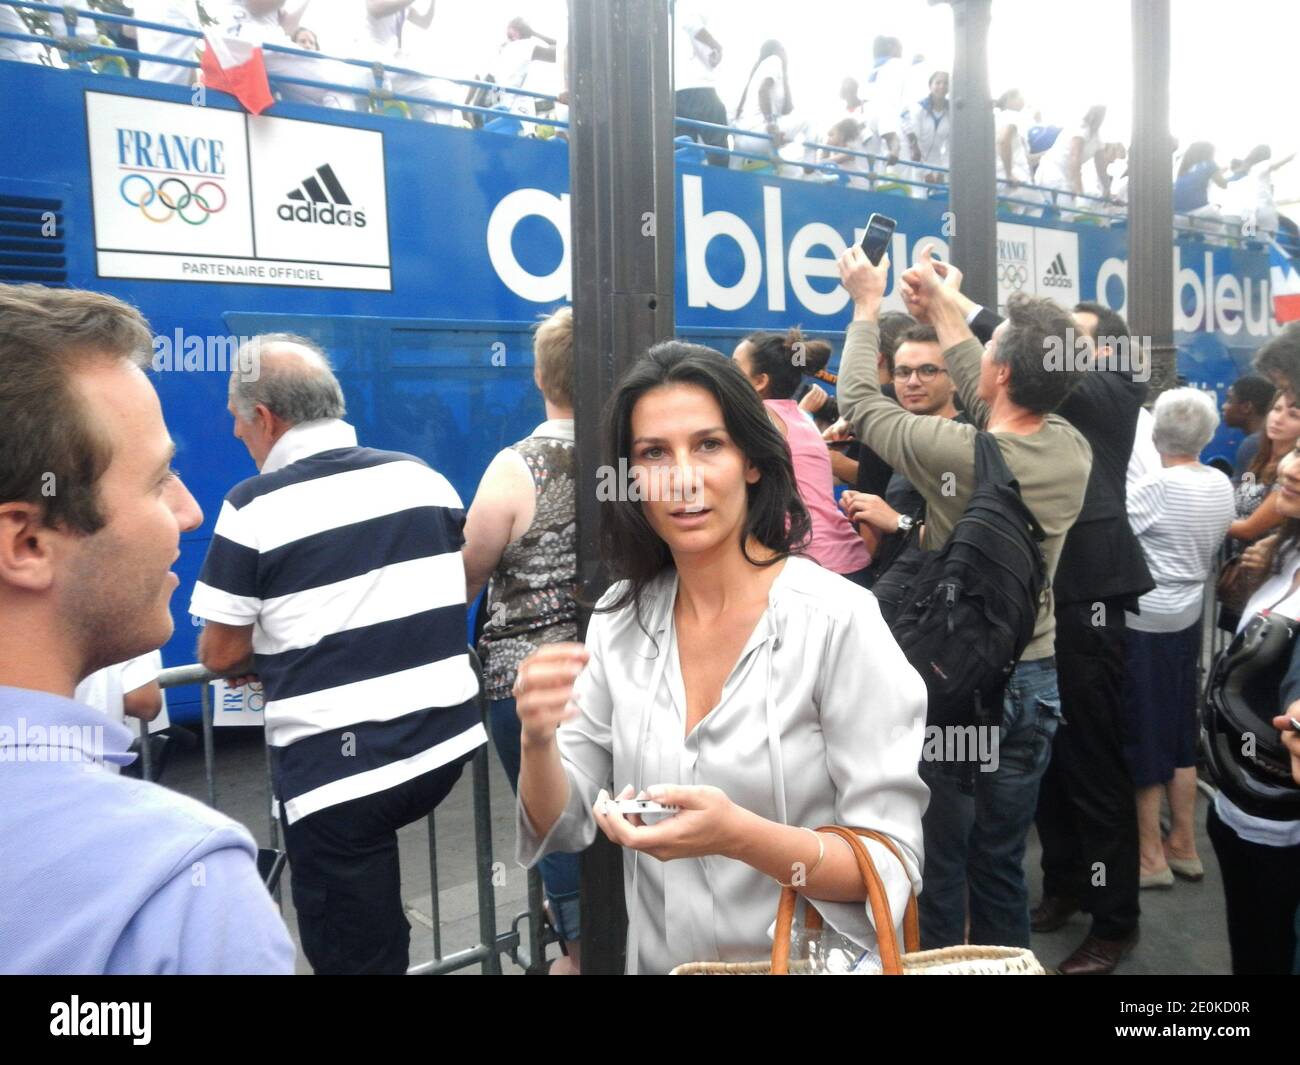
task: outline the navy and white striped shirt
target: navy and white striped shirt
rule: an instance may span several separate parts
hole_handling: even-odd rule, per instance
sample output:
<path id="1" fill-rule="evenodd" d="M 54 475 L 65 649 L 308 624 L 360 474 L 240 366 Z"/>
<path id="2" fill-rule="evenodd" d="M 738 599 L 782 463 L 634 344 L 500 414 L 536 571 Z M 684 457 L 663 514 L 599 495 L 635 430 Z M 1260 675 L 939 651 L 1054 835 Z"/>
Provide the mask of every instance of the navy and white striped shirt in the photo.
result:
<path id="1" fill-rule="evenodd" d="M 275 791 L 289 823 L 319 810 L 401 784 L 456 759 L 487 740 L 474 699 L 479 688 L 467 654 L 462 502 L 448 481 L 412 455 L 357 447 L 355 429 L 338 419 L 293 426 L 273 447 L 260 474 L 235 486 L 224 501 L 189 610 L 198 617 L 234 626 L 252 625 L 255 665 L 264 687 L 267 740 L 271 748 Z"/>

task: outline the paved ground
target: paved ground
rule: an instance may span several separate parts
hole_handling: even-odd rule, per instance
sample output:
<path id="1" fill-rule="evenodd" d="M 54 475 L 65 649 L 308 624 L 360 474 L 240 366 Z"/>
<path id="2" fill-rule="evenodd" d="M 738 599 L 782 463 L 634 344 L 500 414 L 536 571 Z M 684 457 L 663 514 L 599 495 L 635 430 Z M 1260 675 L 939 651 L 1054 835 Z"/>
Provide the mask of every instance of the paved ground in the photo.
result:
<path id="1" fill-rule="evenodd" d="M 1120 967 L 1121 974 L 1222 974 L 1230 971 L 1219 873 L 1204 827 L 1204 797 L 1200 798 L 1198 850 L 1206 867 L 1206 879 L 1197 885 L 1179 881 L 1171 891 L 1143 891 L 1142 943 L 1134 955 Z M 437 814 L 437 846 L 442 956 L 477 943 L 478 912 L 473 873 L 474 847 L 470 776 L 468 770 Z M 220 809 L 246 825 L 262 846 L 269 840 L 265 762 L 259 729 L 217 730 L 217 803 Z M 493 848 L 496 865 L 497 929 L 506 930 L 516 915 L 526 909 L 526 875 L 513 863 L 513 798 L 495 755 L 490 758 Z M 400 834 L 404 897 L 412 926 L 411 962 L 420 963 L 434 957 L 429 839 L 426 825 L 411 825 Z M 175 751 L 167 766 L 164 784 L 206 801 L 202 749 L 197 744 L 192 751 Z M 1045 966 L 1057 965 L 1087 932 L 1087 917 L 1079 916 L 1058 933 L 1034 937 L 1033 948 Z M 1039 896 L 1038 842 L 1031 836 L 1028 859 L 1032 898 Z M 282 909 L 296 940 L 296 920 L 285 873 Z M 522 970 L 505 959 L 502 971 L 519 975 Z M 300 957 L 300 972 L 310 969 Z"/>

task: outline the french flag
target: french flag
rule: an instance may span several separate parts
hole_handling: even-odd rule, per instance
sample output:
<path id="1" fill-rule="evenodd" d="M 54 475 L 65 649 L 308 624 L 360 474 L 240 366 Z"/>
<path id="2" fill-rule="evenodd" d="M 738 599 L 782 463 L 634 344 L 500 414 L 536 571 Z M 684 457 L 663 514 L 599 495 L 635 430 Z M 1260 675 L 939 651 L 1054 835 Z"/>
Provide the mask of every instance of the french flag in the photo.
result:
<path id="1" fill-rule="evenodd" d="M 275 102 L 270 89 L 262 48 L 245 40 L 219 36 L 209 30 L 205 35 L 206 45 L 201 58 L 204 86 L 232 94 L 246 110 L 255 115 L 260 114 Z"/>
<path id="2" fill-rule="evenodd" d="M 1297 270 L 1295 261 L 1289 256 L 1275 240 L 1270 245 L 1270 279 L 1275 318 L 1280 323 L 1286 323 L 1300 319 L 1300 274 Z"/>

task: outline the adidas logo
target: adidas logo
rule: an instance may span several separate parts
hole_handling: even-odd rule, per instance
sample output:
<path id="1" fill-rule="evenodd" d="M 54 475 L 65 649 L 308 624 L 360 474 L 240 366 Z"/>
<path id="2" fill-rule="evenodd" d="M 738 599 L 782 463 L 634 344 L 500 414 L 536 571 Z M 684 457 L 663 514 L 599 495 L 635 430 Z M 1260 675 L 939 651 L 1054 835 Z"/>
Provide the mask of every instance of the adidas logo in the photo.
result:
<path id="1" fill-rule="evenodd" d="M 277 213 L 283 221 L 352 226 L 363 229 L 366 225 L 365 212 L 354 208 L 350 199 L 329 163 L 319 167 L 286 195 L 286 202 L 279 206 Z"/>
<path id="2" fill-rule="evenodd" d="M 1073 282 L 1068 273 L 1062 254 L 1058 252 L 1048 268 L 1042 280 L 1042 284 L 1047 287 L 1073 287 Z"/>

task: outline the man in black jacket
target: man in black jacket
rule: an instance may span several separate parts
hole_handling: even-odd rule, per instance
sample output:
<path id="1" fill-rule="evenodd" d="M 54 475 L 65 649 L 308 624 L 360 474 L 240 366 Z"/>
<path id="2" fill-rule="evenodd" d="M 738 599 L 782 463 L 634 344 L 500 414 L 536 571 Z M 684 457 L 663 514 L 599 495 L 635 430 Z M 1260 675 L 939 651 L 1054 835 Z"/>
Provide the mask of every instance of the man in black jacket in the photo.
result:
<path id="1" fill-rule="evenodd" d="M 1042 782 L 1036 821 L 1043 848 L 1044 898 L 1031 914 L 1031 928 L 1042 933 L 1061 928 L 1080 909 L 1092 914 L 1092 928 L 1082 943 L 1057 969 L 1063 974 L 1110 974 L 1138 940 L 1138 842 L 1134 786 L 1123 754 L 1124 612 L 1155 585 L 1126 514 L 1126 473 L 1146 385 L 1133 379 L 1131 360 L 1118 357 L 1133 351 L 1126 323 L 1118 314 L 1098 303 L 1081 303 L 1074 309 L 1077 328 L 1095 362 L 1058 410 L 1087 440 L 1093 450 L 1093 463 L 1081 512 L 1066 538 L 1053 586 L 1056 603 L 1056 659 L 1063 719 L 1054 739 L 1052 758 Z M 968 300 L 972 333 L 985 342 L 1002 318 Z M 922 321 L 925 309 L 909 304 L 909 310 Z"/>

